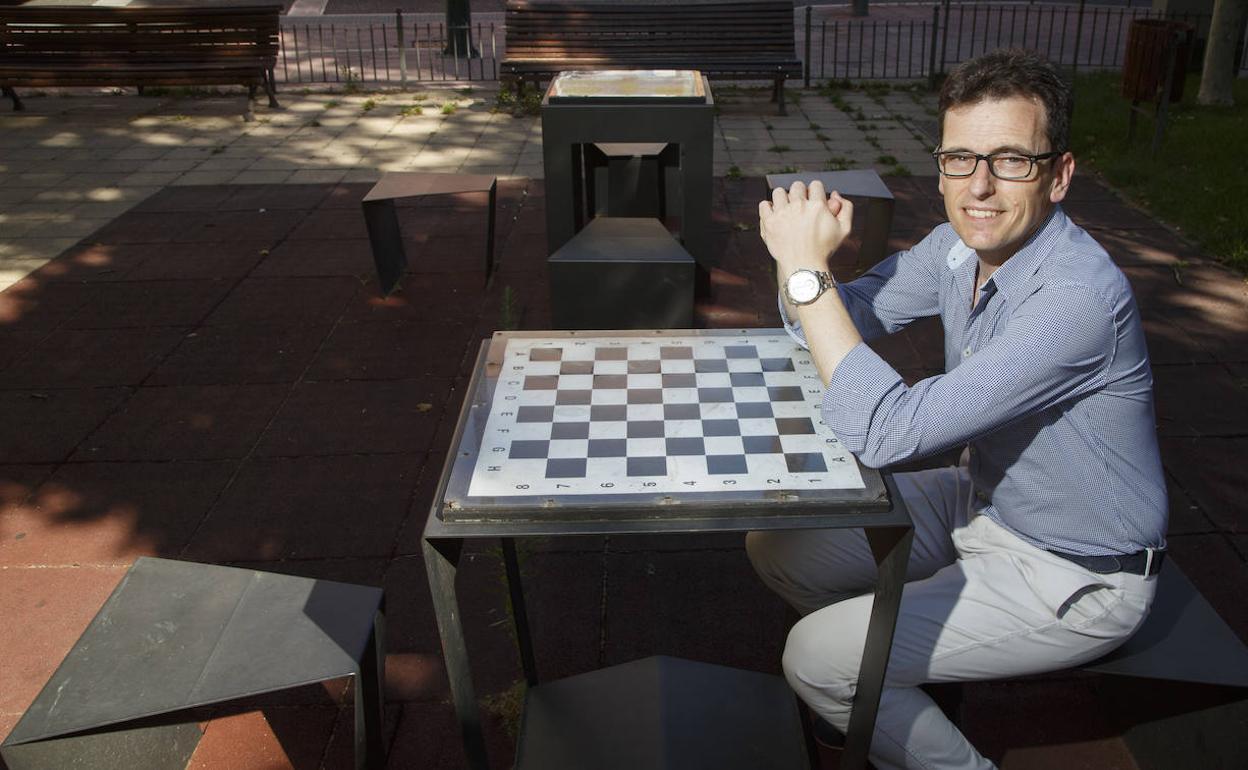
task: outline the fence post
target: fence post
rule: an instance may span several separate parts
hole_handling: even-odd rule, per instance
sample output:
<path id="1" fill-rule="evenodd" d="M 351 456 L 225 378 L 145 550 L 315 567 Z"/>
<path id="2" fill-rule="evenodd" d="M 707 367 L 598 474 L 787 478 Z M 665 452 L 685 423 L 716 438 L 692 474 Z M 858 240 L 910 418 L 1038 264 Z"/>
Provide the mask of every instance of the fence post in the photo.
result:
<path id="1" fill-rule="evenodd" d="M 812 9 L 812 5 L 805 5 L 805 51 L 803 65 L 804 63 L 804 87 L 809 89 L 811 82 L 811 31 Z"/>
<path id="2" fill-rule="evenodd" d="M 941 43 L 941 49 L 937 77 L 943 74 L 946 61 L 948 38 L 950 7 L 950 0 L 943 0 L 944 12 L 944 22 L 942 30 Z"/>
<path id="3" fill-rule="evenodd" d="M 938 31 L 940 26 L 939 17 L 939 6 L 933 4 L 932 11 L 932 26 L 929 53 L 929 88 L 934 90 L 937 84 L 936 55 Z"/>
<path id="4" fill-rule="evenodd" d="M 1072 76 L 1078 73 L 1078 60 L 1081 47 L 1081 40 L 1084 18 L 1086 0 L 1080 0 L 1079 5 L 1077 19 L 1076 34 L 1072 66 Z"/>
<path id="5" fill-rule="evenodd" d="M 401 88 L 406 90 L 407 86 L 407 56 L 404 38 L 404 27 L 402 13 L 401 9 L 396 9 L 397 43 L 399 54 L 399 67 Z"/>

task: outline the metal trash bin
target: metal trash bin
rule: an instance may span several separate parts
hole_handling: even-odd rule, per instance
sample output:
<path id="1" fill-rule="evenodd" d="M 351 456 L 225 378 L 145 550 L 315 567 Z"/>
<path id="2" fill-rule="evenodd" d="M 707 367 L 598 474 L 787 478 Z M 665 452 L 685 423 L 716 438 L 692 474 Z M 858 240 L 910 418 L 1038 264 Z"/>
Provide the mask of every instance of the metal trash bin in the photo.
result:
<path id="1" fill-rule="evenodd" d="M 1170 43 L 1172 36 L 1177 36 L 1177 46 L 1174 57 L 1172 82 L 1169 97 L 1171 103 L 1179 102 L 1182 98 L 1188 61 L 1191 56 L 1194 43 L 1194 31 L 1190 24 L 1168 19 L 1136 19 L 1129 27 L 1123 72 L 1122 95 L 1134 102 L 1156 102 L 1158 92 L 1164 87 L 1166 76 L 1167 47 Z"/>

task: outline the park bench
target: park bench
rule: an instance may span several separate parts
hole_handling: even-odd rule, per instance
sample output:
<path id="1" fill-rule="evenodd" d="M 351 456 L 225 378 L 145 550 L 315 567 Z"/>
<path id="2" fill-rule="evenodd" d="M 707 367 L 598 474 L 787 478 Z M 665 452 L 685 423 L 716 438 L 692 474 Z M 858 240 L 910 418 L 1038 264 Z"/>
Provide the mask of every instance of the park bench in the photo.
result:
<path id="1" fill-rule="evenodd" d="M 533 82 L 535 86 L 564 70 L 633 69 L 694 69 L 713 79 L 768 80 L 774 83 L 773 100 L 785 115 L 784 81 L 802 74 L 802 64 L 795 52 L 793 0 L 763 0 L 657 3 L 558 2 L 551 0 L 507 0 L 506 15 L 505 57 L 500 65 L 500 78 L 506 84 Z"/>
<path id="2" fill-rule="evenodd" d="M 271 107 L 278 107 L 272 74 L 279 48 L 279 5 L 234 7 L 0 7 L 0 88 L 13 102 L 15 111 L 24 109 L 14 87 L 137 86 L 180 86 L 243 85 L 249 89 L 244 119 L 252 120 L 251 103 L 257 87 L 264 86 Z"/>

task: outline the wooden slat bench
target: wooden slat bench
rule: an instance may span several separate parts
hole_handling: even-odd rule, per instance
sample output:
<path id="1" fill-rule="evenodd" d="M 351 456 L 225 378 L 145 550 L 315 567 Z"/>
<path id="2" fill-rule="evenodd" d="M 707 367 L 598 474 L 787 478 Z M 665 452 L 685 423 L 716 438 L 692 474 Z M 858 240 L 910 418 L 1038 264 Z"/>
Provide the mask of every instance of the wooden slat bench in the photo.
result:
<path id="1" fill-rule="evenodd" d="M 504 83 L 531 81 L 540 88 L 541 82 L 564 70 L 631 69 L 696 69 L 713 79 L 770 80 L 774 85 L 773 99 L 784 115 L 784 80 L 801 75 L 802 65 L 795 52 L 793 0 L 759 0 L 655 3 L 534 0 L 507 0 L 506 13 L 505 57 L 500 66 L 500 76 Z"/>
<path id="2" fill-rule="evenodd" d="M 278 107 L 272 74 L 279 48 L 279 5 L 199 8 L 185 7 L 0 7 L 0 88 L 13 102 L 15 111 L 24 109 L 14 87 L 131 86 L 192 86 L 240 84 L 249 87 L 245 119 L 251 120 L 251 102 L 257 87 L 264 87 L 271 107 Z"/>

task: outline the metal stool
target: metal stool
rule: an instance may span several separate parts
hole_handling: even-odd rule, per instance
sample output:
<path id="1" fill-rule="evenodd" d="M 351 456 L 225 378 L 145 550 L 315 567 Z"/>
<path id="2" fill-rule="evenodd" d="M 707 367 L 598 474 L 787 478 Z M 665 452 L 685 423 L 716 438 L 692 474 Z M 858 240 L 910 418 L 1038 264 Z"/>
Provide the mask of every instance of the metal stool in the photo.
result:
<path id="1" fill-rule="evenodd" d="M 493 269 L 496 192 L 496 177 L 491 175 L 445 174 L 414 172 L 392 172 L 384 175 L 361 201 L 378 276 L 382 296 L 388 295 L 396 286 L 407 264 L 407 259 L 403 246 L 395 203 L 396 199 L 461 193 L 488 192 L 487 242 L 484 268 L 487 284 Z"/>
<path id="2" fill-rule="evenodd" d="M 0 748 L 9 770 L 54 770 L 77 766 L 182 770 L 202 737 L 195 714 L 182 721 L 160 717 L 198 707 L 348 676 L 355 676 L 355 752 L 357 769 L 384 766 L 382 689 L 384 658 L 382 589 L 212 565 L 144 557 L 135 562 Z"/>

